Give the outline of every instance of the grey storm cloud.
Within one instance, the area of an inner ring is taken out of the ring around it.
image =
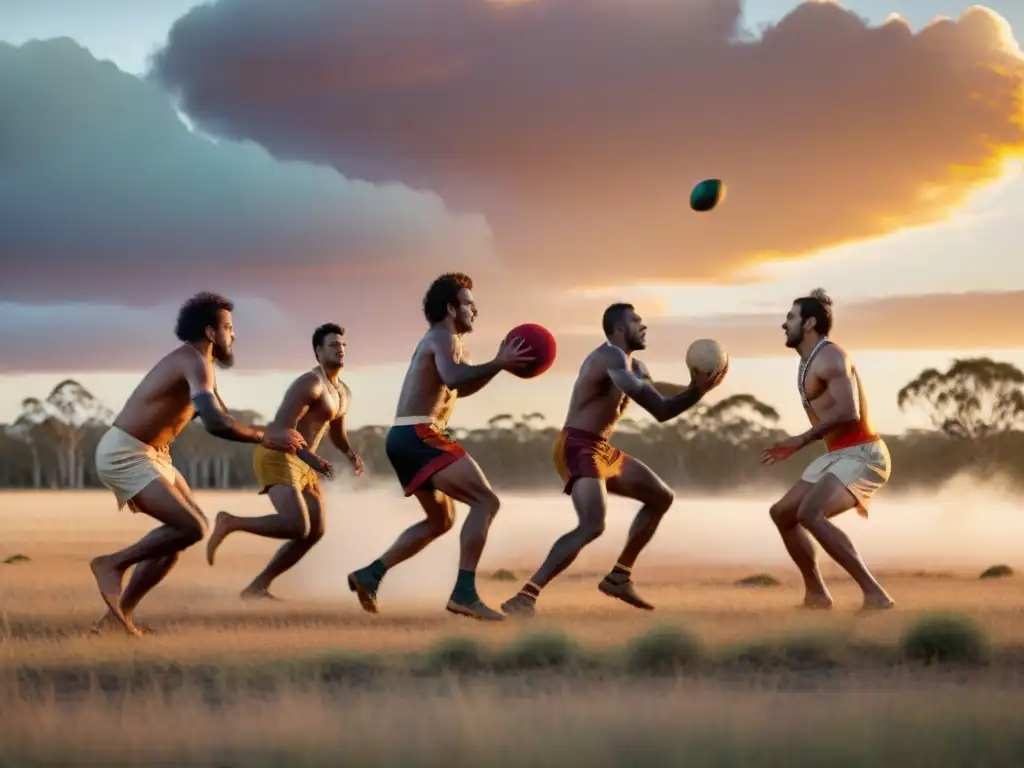
[[[149,367],[178,343],[173,333],[179,300],[173,299],[145,307],[76,302],[53,305],[0,302],[0,326],[8,330],[0,347],[0,373],[43,372],[58,374],[74,371],[135,371]],[[251,298],[237,304],[234,319],[237,330],[236,365],[241,369],[276,367],[277,363],[304,364],[310,359],[309,339],[312,330],[264,299]]]
[[[478,0],[213,0],[178,19],[153,63],[151,76],[170,90],[197,124],[218,135],[257,141],[279,157],[312,159],[368,181],[394,179],[438,191],[449,204],[481,211],[493,226],[502,259],[561,285],[604,286],[632,282],[719,279],[764,259],[797,258],[827,247],[943,219],[972,189],[999,176],[1004,156],[1024,150],[1021,90],[1024,85],[1024,63],[1002,18],[979,6],[915,32],[897,17],[876,28],[834,2],[804,2],[756,37],[741,30],[741,0],[529,0],[513,2]],[[690,184],[709,175],[725,179],[730,196],[714,214],[695,215],[686,208]]]
[[[98,60],[71,40],[60,39],[15,46],[0,44],[0,255],[0,300],[56,302],[98,300],[137,306],[173,299],[198,277],[252,295],[302,300],[367,296],[354,283],[389,285],[404,276],[421,282],[444,265],[479,266],[492,261],[490,229],[481,215],[452,213],[436,194],[393,183],[376,184],[344,178],[334,168],[277,160],[253,142],[213,141],[189,130],[160,88]]]

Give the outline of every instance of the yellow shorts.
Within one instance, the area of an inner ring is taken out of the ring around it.
[[[296,456],[269,449],[261,445],[256,445],[253,456],[253,466],[260,494],[265,494],[272,485],[284,485],[294,487],[301,492],[307,490],[319,493],[319,474]]]

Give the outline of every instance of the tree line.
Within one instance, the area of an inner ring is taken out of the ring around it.
[[[984,479],[999,475],[1013,487],[1024,486],[1024,373],[1011,364],[984,358],[956,359],[945,371],[926,369],[897,393],[899,409],[925,416],[930,427],[885,437],[894,463],[890,487],[894,490],[930,489],[964,472]],[[614,445],[644,461],[680,492],[719,492],[756,487],[782,487],[798,479],[815,448],[773,467],[761,467],[757,456],[766,445],[782,436],[777,410],[749,394],[737,394],[712,404],[699,406],[665,425],[642,419],[623,419],[613,439]],[[17,419],[0,430],[0,488],[77,489],[101,487],[92,461],[96,445],[114,414],[80,383],[69,379],[59,382],[45,398],[26,398]],[[560,426],[539,413],[495,415],[484,428],[453,428],[455,435],[476,458],[496,489],[558,491],[560,485],[551,460],[551,448]],[[213,438],[196,422],[190,423],[170,448],[174,464],[194,489],[253,488],[252,446]],[[383,448],[387,426],[367,426],[350,431],[351,444],[361,453],[370,476],[393,482],[393,473]],[[321,446],[322,455],[344,471],[348,464],[326,439]],[[251,411],[233,411],[235,417],[250,423],[264,423],[262,415]]]

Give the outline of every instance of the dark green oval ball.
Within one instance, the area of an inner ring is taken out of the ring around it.
[[[718,179],[707,179],[696,184],[691,192],[690,203],[692,209],[699,212],[704,212],[712,210],[725,196],[725,185]]]

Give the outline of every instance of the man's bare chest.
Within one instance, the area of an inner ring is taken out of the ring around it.
[[[320,395],[310,406],[309,413],[321,421],[330,421],[337,418],[339,414],[344,412],[347,402],[347,394],[343,385],[325,381]]]

